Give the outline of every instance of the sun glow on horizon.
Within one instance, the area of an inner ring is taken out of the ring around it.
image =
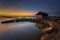
[[[34,12],[28,11],[19,11],[7,9],[0,9],[0,16],[35,16]]]

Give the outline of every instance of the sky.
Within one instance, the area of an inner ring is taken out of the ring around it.
[[[40,11],[48,13],[50,16],[60,16],[60,0],[0,0],[0,10],[2,9],[6,10],[7,9],[8,10],[9,9],[13,11],[13,10],[20,11],[21,12],[22,10],[22,12],[25,11],[30,13],[31,12],[34,14],[39,12]],[[1,12],[2,11],[0,11],[0,12]],[[3,12],[4,12],[4,11],[3,10]],[[21,13],[20,12],[20,14],[21,14]]]

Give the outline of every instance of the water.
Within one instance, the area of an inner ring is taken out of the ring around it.
[[[40,35],[41,37],[42,31],[38,28],[37,28],[35,23],[31,22],[23,21],[25,22],[21,22],[11,23],[3,24],[1,25],[5,25],[1,27],[7,27],[9,28],[5,31],[4,29],[4,32],[0,32],[0,40],[40,40]]]

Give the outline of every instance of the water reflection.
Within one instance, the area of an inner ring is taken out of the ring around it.
[[[37,28],[36,25],[38,23],[26,22],[19,22],[15,23],[5,24],[4,23],[5,27],[10,27],[12,28],[4,32],[0,32],[0,40],[40,40],[40,37],[42,33],[42,31]]]
[[[36,22],[36,27],[41,30],[42,29],[43,29],[47,26],[45,24],[38,22]]]

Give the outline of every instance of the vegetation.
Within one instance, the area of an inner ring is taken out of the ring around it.
[[[23,21],[29,21],[34,22],[36,20],[33,18],[16,18],[16,20],[15,18],[16,22]]]
[[[14,22],[25,21],[35,22],[35,19],[33,18],[27,18],[23,17],[25,18],[17,18],[14,20],[4,21],[1,23],[10,23]]]
[[[36,22],[36,26],[40,29],[42,29],[46,28],[46,25],[39,22]]]

